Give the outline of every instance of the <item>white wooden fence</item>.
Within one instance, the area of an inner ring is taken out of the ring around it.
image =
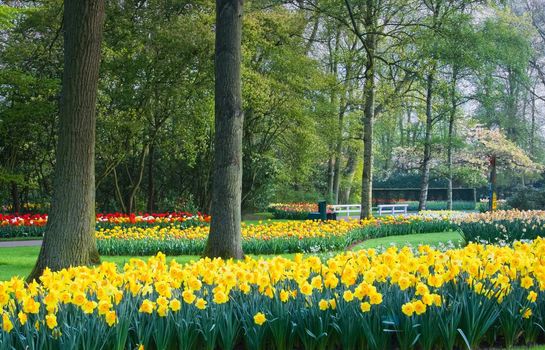
[[[337,219],[350,219],[352,218],[357,219],[360,217],[361,213],[361,205],[359,204],[342,204],[340,205],[331,205],[332,210],[335,214],[336,212]]]
[[[338,219],[358,219],[361,214],[361,204],[340,204],[338,205],[333,205],[329,206],[336,215]],[[378,207],[378,214],[380,215],[389,213],[393,215],[398,214],[407,214],[408,208],[408,204],[379,204]]]

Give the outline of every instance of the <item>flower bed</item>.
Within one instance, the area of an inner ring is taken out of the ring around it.
[[[404,234],[447,231],[452,227],[449,221],[428,219],[419,216],[397,217],[392,216],[365,220],[337,221],[333,220],[325,221],[298,220],[282,222],[267,222],[255,225],[242,225],[242,244],[244,252],[248,254],[277,254],[307,252],[313,253],[340,250],[355,242],[370,238]],[[209,231],[209,226],[195,226],[183,229],[175,227],[118,227],[110,229],[99,229],[96,234],[99,252],[103,255],[155,255],[159,250],[169,255],[200,255],[204,250]]]
[[[309,213],[318,211],[318,205],[315,203],[276,203],[269,205],[267,210],[273,214],[273,218],[277,219],[300,220],[306,220]]]
[[[464,237],[467,242],[486,242],[495,243],[502,242],[509,243],[518,240],[529,240],[545,236],[545,211],[528,211],[509,210],[505,211],[499,211],[476,214],[471,214],[454,220],[461,230]]]
[[[46,272],[39,283],[26,284],[18,278],[0,284],[0,308],[2,312],[0,348],[56,349],[75,348],[98,349],[172,348],[195,349],[232,349],[244,346],[249,349],[354,349],[358,348],[381,349],[394,348],[445,349],[487,346],[510,346],[516,344],[531,344],[543,339],[545,308],[545,271],[541,259],[545,251],[545,240],[538,239],[530,244],[516,243],[513,248],[472,244],[464,248],[442,252],[421,245],[418,250],[390,248],[380,255],[373,250],[343,253],[324,261],[318,257],[297,255],[293,260],[277,257],[267,260],[246,258],[242,261],[204,259],[185,265],[165,261],[163,254],[145,261],[133,259],[120,271],[111,263],[104,263],[96,268],[78,267],[56,273]]]
[[[175,225],[181,228],[207,224],[210,220],[210,216],[199,213],[195,214],[184,212],[175,212],[171,213],[137,214],[129,214],[115,213],[105,214],[101,213],[96,215],[96,226],[97,230],[104,228],[111,228],[119,226],[124,227],[166,227]],[[47,214],[26,214],[22,215],[0,214],[0,238],[35,237],[41,237],[43,235],[47,221]]]

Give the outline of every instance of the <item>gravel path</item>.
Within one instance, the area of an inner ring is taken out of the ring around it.
[[[42,242],[42,240],[25,240],[21,241],[0,241],[0,248],[19,247],[37,246],[41,246]]]

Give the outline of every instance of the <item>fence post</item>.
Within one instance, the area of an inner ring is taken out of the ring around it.
[[[320,219],[322,220],[326,220],[327,218],[327,202],[324,200],[320,200],[322,201],[318,201],[318,210],[320,214]]]

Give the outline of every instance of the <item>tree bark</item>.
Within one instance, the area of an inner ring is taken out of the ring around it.
[[[536,156],[535,155],[535,145],[536,123],[536,99],[535,95],[532,95],[531,102],[531,118],[530,139],[529,152],[532,157]],[[533,91],[535,92],[535,85]]]
[[[153,143],[149,146],[148,169],[148,184],[147,193],[148,191],[147,200],[147,212],[152,213],[155,209],[155,202],[154,204],[155,199],[154,176],[154,147]]]
[[[211,212],[212,218],[210,232],[204,254],[209,257],[236,258],[243,258],[241,232],[241,199],[242,177],[242,143],[243,119],[240,70],[241,66],[241,43],[243,0],[216,0],[216,31],[215,54],[215,140]]]
[[[421,173],[421,187],[419,201],[419,211],[426,209],[428,192],[430,171],[431,151],[431,138],[433,122],[432,107],[433,86],[434,80],[434,73],[430,72],[427,77],[426,109],[426,122],[424,146],[424,154]]]
[[[357,163],[357,158],[358,156],[357,151],[349,148],[348,153],[347,165],[344,171],[344,176],[346,179],[346,186],[342,192],[340,197],[340,201],[344,203],[349,203],[352,186],[353,179],[355,175]]]
[[[11,184],[12,207],[12,212],[15,213],[20,213],[21,211],[21,204],[19,190],[18,186],[16,182],[12,181]]]
[[[346,105],[347,101],[346,95],[346,91],[343,91],[340,99],[338,119],[338,131],[336,148],[335,153],[335,159],[333,179],[333,200],[335,204],[339,204],[339,198],[341,174],[341,164],[343,144],[343,140],[344,118],[347,107]]]
[[[127,207],[127,213],[133,213],[135,210],[135,201],[136,195],[139,189],[144,175],[145,167],[145,161],[149,151],[149,144],[144,144],[139,160],[138,165],[138,176],[135,182],[131,183],[131,187],[128,194],[127,199],[128,206]]]
[[[508,70],[508,85],[507,89],[508,95],[506,101],[507,126],[506,130],[508,138],[514,141],[518,139],[519,129],[518,127],[519,121],[517,117],[517,105],[518,89],[517,85],[518,83],[516,75],[510,67]]]
[[[373,170],[373,132],[375,101],[375,59],[374,55],[376,43],[376,39],[374,34],[368,34],[366,39],[367,51],[368,51],[365,72],[365,92],[363,125],[364,129],[363,134],[364,153],[363,158],[362,188],[361,201],[361,219],[372,217],[372,192]]]
[[[331,202],[333,200],[334,190],[334,174],[336,161],[335,156],[335,154],[330,151],[331,152],[328,161],[328,197]]]
[[[95,224],[95,148],[96,100],[100,61],[100,49],[105,11],[104,0],[64,0],[64,66],[56,158],[53,194],[50,211],[43,242],[37,262],[27,281],[35,280],[41,275],[46,267],[54,271],[72,266],[96,264],[100,262],[94,235]]]
[[[126,207],[121,191],[117,174],[117,166],[113,168],[114,183],[116,198],[120,206],[122,212],[126,213],[127,212]]]
[[[453,143],[454,127],[457,108],[456,94],[457,74],[457,68],[453,66],[451,88],[451,107],[449,119],[448,135],[447,156],[448,177],[447,182],[448,182],[447,195],[447,210],[453,210],[453,168],[452,170],[453,162]]]

